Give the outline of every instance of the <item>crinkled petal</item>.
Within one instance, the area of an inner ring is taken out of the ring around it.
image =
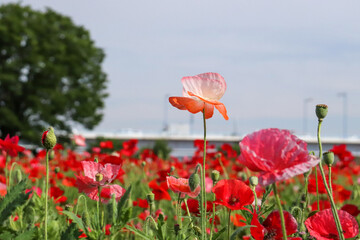
[[[310,217],[304,222],[311,236],[315,237],[318,240],[330,240],[338,238],[338,234],[333,214],[331,209],[327,209],[317,213]],[[338,213],[345,239],[346,238],[352,238],[359,234],[359,228],[358,224],[356,220],[352,215],[345,211],[339,210],[338,209]]]
[[[94,180],[96,180],[96,174],[101,172],[103,170],[103,166],[99,163],[98,163],[91,161],[82,161],[81,163],[83,167],[84,173],[85,176]]]
[[[216,73],[205,73],[194,76],[184,77],[181,79],[185,92],[189,91],[198,96],[204,99],[217,101],[224,95],[226,88],[226,83],[224,79],[220,74]]]
[[[265,221],[264,221],[262,225],[264,226],[269,233],[271,233],[275,234],[277,240],[278,239],[282,239],[283,237],[280,216],[279,211],[276,210],[269,214]],[[284,215],[286,231],[287,235],[289,235],[293,234],[297,232],[297,227],[298,227],[296,219],[288,212],[287,211],[283,211]]]
[[[175,107],[181,110],[187,110],[192,113],[197,113],[203,110],[204,109],[204,105],[205,103],[203,101],[194,99],[193,98],[183,97],[170,97],[169,100],[170,103]]]
[[[106,163],[102,171],[101,172],[102,175],[103,173],[104,179],[107,183],[111,183],[118,174],[121,166],[120,165],[116,165],[108,163]]]

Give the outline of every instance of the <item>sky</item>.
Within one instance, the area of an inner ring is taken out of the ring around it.
[[[104,119],[94,131],[109,132],[118,132],[124,129],[133,129],[148,132],[157,132],[161,130],[167,117],[169,124],[188,124],[190,120],[190,113],[173,108],[166,99],[170,96],[181,96],[182,92],[181,78],[207,72],[216,72],[221,74],[227,82],[227,89],[221,101],[225,104],[230,119],[226,122],[217,111],[207,122],[208,132],[216,134],[231,134],[235,132],[242,135],[264,128],[273,127],[289,129],[300,135],[304,134],[304,116],[306,116],[306,134],[316,135],[317,120],[314,112],[316,104],[328,104],[329,112],[323,124],[322,131],[324,136],[343,136],[343,121],[344,99],[338,93],[347,93],[347,136],[360,136],[360,13],[360,1],[352,0],[348,1],[322,0],[317,1],[301,0],[286,1],[212,0],[184,0],[180,1],[140,0],[136,1],[108,0],[99,1],[89,0],[28,0],[21,3],[41,11],[48,7],[72,18],[75,24],[83,26],[90,31],[91,37],[97,46],[103,48],[107,56],[102,67],[108,75],[109,82],[107,91],[111,95],[105,100]],[[202,132],[202,115],[197,113],[194,117],[194,132]],[[9,0],[1,0],[1,3],[18,2]]]

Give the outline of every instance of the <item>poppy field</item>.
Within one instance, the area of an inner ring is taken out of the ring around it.
[[[66,145],[57,139],[56,130],[50,127],[39,137],[43,147],[41,151],[33,152],[20,146],[18,136],[8,136],[0,140],[0,239],[107,239],[112,240],[121,239],[198,240],[241,239],[267,240],[274,239],[294,240],[309,239],[359,239],[360,203],[360,162],[343,144],[335,145],[330,149],[322,149],[321,136],[321,126],[326,123],[328,105],[316,104],[313,117],[318,119],[317,133],[319,150],[315,153],[308,151],[306,142],[300,139],[288,130],[273,128],[259,130],[245,136],[238,144],[232,145],[225,143],[217,147],[206,140],[206,126],[216,110],[226,119],[230,119],[225,106],[220,100],[226,90],[226,82],[219,73],[205,73],[194,76],[182,78],[182,97],[170,97],[169,101],[172,106],[203,117],[204,138],[194,141],[195,152],[192,156],[176,158],[167,153],[167,145],[156,149],[152,147],[139,149],[137,139],[120,142],[116,140],[103,140],[92,146],[87,146],[82,136],[72,135],[72,145]],[[77,146],[87,147],[86,151],[76,151]]]

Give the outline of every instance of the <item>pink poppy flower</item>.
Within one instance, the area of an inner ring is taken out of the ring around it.
[[[239,161],[252,171],[256,172],[260,172],[259,178],[259,182],[263,187],[278,181],[285,180],[306,172],[319,163],[320,159],[316,158],[315,156],[309,155],[306,142],[293,135],[287,130],[282,130],[274,128],[260,130],[248,135],[240,142],[240,148],[241,152]]]
[[[88,161],[81,161],[85,176],[77,176],[76,184],[80,192],[84,192],[88,197],[94,200],[99,200],[98,193],[98,187],[102,187],[101,195],[102,197],[102,202],[107,203],[108,201],[107,196],[112,196],[114,193],[117,200],[121,198],[125,192],[125,189],[118,185],[107,185],[115,179],[120,169],[120,165],[115,165],[107,163],[108,164],[103,165],[99,163]]]
[[[192,198],[196,198],[199,195],[200,191],[200,185],[193,191],[191,191],[189,184],[189,179],[181,178],[176,178],[172,176],[167,176],[169,177],[166,177],[168,187],[174,192],[177,193],[181,193],[181,198],[185,198],[185,194]]]
[[[220,74],[216,73],[204,73],[194,76],[184,77],[181,79],[183,87],[183,97],[170,97],[169,102],[175,107],[181,110],[187,110],[192,113],[197,113],[205,109],[205,118],[207,119],[213,117],[214,107],[219,111],[226,120],[228,120],[227,111],[223,103],[219,102],[219,101],[224,94],[226,89],[226,83],[224,79]]]
[[[315,237],[318,240],[326,240],[339,239],[338,233],[331,209],[327,209],[317,213],[310,217],[304,222],[311,236]],[[338,213],[345,239],[346,238],[352,238],[356,236],[359,232],[359,228],[358,224],[356,220],[352,215],[345,211],[339,210],[338,209]]]
[[[84,146],[84,147],[86,146],[85,137],[84,137],[81,135],[73,135],[73,139],[75,144],[79,146]]]

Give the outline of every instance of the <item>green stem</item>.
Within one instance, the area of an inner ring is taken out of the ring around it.
[[[97,202],[97,211],[99,226],[99,230],[101,230],[101,216],[100,212],[101,198],[101,186],[98,186],[98,198],[99,198]]]
[[[182,228],[181,209],[181,193],[179,193],[178,198],[177,204],[176,207],[177,216],[178,220],[178,224],[180,229]]]
[[[256,192],[255,188],[257,187],[253,187],[252,190],[254,195],[255,203],[255,213],[257,213],[258,209],[257,211],[258,201]]]
[[[332,176],[331,178],[332,174],[332,167],[330,164],[328,167],[329,184],[329,188],[331,195],[333,193],[332,186]]]
[[[9,181],[9,186],[8,186],[9,188],[9,190],[12,184],[12,174],[14,166],[18,164],[15,162],[13,162],[10,169],[8,183]]]
[[[319,212],[320,210],[320,199],[319,194],[318,179],[317,168],[315,165],[315,174],[316,188],[316,192],[317,204],[317,208]]]
[[[219,158],[218,156],[218,160],[220,164],[220,166],[221,166],[224,173],[226,179],[230,179],[229,178],[226,168],[225,168],[221,159],[221,155]]]
[[[203,113],[203,117],[204,135],[204,140],[203,157],[202,176],[202,183],[201,190],[202,198],[201,209],[202,207],[201,216],[201,223],[202,239],[205,240],[207,239],[206,228],[206,187],[205,182],[206,168],[205,164],[206,160],[206,124],[205,109],[204,107]]]
[[[275,195],[276,202],[278,206],[279,210],[279,212],[281,220],[281,225],[282,229],[283,237],[284,240],[287,240],[287,235],[286,231],[285,222],[284,216],[281,204],[279,196],[277,192],[277,190],[276,183],[273,183],[274,197]]]
[[[5,170],[4,168],[5,173],[5,177],[6,185],[7,189],[10,185],[9,186],[8,171],[8,164],[11,160],[11,156],[7,154],[6,157]]]
[[[49,150],[46,150],[46,177],[45,194],[45,225],[44,229],[45,233],[45,240],[47,240],[47,233],[48,215],[48,200],[49,182]]]
[[[193,223],[190,213],[187,202],[187,199],[184,199],[184,201],[186,208],[187,214],[189,218],[190,222],[190,227],[193,228]]]
[[[321,139],[320,135],[321,129],[322,120],[320,119],[319,118],[317,132],[317,136],[319,148],[319,155],[320,161],[318,165],[319,165],[320,172],[323,180],[324,185],[328,195],[330,201],[334,219],[337,229],[340,239],[341,240],[345,240],[343,233],[342,227],[340,221],[336,207],[334,200],[327,183],[326,178],[322,165],[321,160],[322,162],[322,146]]]
[[[228,240],[230,240],[230,227],[231,223],[230,225],[231,221],[231,209],[229,209],[228,214],[228,226],[227,230]]]
[[[213,207],[212,211],[213,209],[213,214],[211,227],[210,234],[210,240],[212,240],[212,237],[215,224],[216,213],[215,210],[215,205],[213,202]],[[215,201],[215,194],[213,194],[214,196],[213,201]],[[214,184],[215,186],[215,183]]]

